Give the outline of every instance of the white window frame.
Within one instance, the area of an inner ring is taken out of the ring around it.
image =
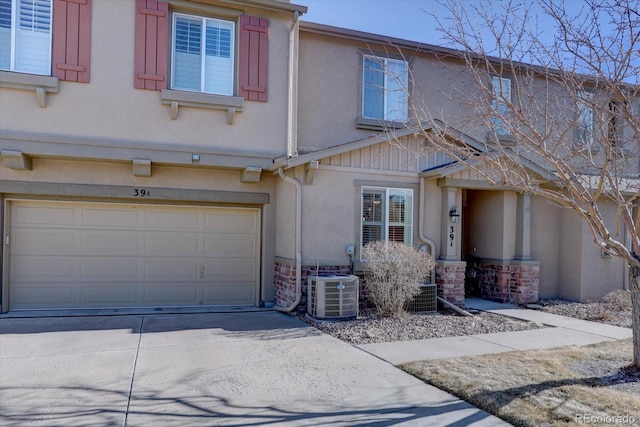
[[[233,96],[236,83],[236,59],[237,51],[236,34],[237,22],[233,20],[175,12],[172,14],[171,29],[171,43],[170,47],[171,63],[171,89],[183,91],[228,96]],[[191,19],[200,21],[202,30],[200,44],[201,55],[200,72],[200,90],[177,86],[175,80],[176,32],[176,20],[179,18]],[[205,77],[206,71],[205,63],[206,59],[206,35],[207,21],[216,21],[231,25],[230,55],[229,60],[231,64],[230,81],[228,81],[225,90],[221,91],[210,91],[206,90],[206,81]]]
[[[360,250],[360,254],[362,254],[364,236],[363,229],[364,225],[379,225],[381,228],[381,240],[389,243],[389,233],[390,227],[403,227],[404,231],[404,238],[403,243],[410,246],[413,244],[413,221],[414,191],[410,188],[397,188],[366,186],[362,186],[360,194],[360,237],[359,242]],[[382,206],[382,216],[381,221],[365,221],[365,207],[364,198],[365,194],[378,193],[383,193],[384,197],[381,202]],[[391,221],[389,213],[390,211],[389,200],[393,195],[403,196],[408,199],[408,204],[405,200],[404,209],[404,221]]]
[[[10,26],[8,33],[10,38],[10,55],[8,68],[0,68],[4,71],[8,71],[29,74],[50,76],[51,74],[53,18],[54,0],[49,0],[49,15],[47,45],[47,62],[42,67],[41,71],[21,67],[15,63],[18,56],[16,50],[19,23],[18,20],[18,10],[22,1],[29,1],[27,0],[10,0],[11,19]],[[26,29],[21,31],[29,32]]]
[[[494,132],[499,135],[507,135],[511,132],[506,128],[504,121],[501,117],[505,115],[508,107],[512,102],[512,83],[511,78],[502,76],[492,76],[492,95],[491,105],[494,109],[493,126]]]
[[[592,146],[594,142],[594,118],[592,105],[593,99],[593,93],[585,90],[577,91],[576,98],[577,99],[576,106],[576,143],[582,145]]]
[[[362,55],[362,86],[361,109],[361,117],[368,119],[398,122],[404,123],[408,121],[408,79],[409,67],[408,62],[403,60],[371,55]],[[365,99],[367,84],[366,76],[367,72],[367,61],[373,61],[382,65],[383,81],[382,91],[383,101],[383,106],[382,117],[375,117],[365,114],[366,106]],[[389,105],[389,94],[394,91],[402,91],[401,99],[396,106]],[[404,70],[400,76],[393,74],[390,70],[390,63],[404,65]]]

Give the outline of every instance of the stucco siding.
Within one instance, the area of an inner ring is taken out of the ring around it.
[[[1,125],[3,130],[25,130],[46,135],[64,135],[95,138],[104,138],[191,145],[241,151],[259,151],[279,155],[286,151],[288,38],[291,15],[246,8],[246,13],[269,18],[269,99],[267,103],[245,101],[244,111],[236,113],[233,125],[227,124],[227,111],[180,106],[177,120],[171,120],[169,106],[160,104],[160,92],[134,89],[133,84],[135,1],[131,0],[93,2],[91,65],[91,81],[87,84],[61,81],[59,93],[47,95],[47,108],[38,108],[33,91],[4,89],[0,97]]]
[[[560,261],[560,222],[561,210],[540,197],[531,197],[531,255],[533,259],[540,262],[540,271],[539,294],[540,298],[557,298],[560,285],[559,280],[559,275],[562,268]]]

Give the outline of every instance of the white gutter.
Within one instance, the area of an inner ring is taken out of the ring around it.
[[[297,145],[297,122],[298,100],[298,56],[299,34],[299,12],[295,10],[293,22],[290,29],[289,36],[288,93],[287,138],[287,158],[298,156]]]
[[[284,307],[276,306],[275,309],[279,311],[288,313],[292,311],[300,304],[302,295],[301,284],[302,269],[301,240],[301,230],[302,208],[301,198],[302,196],[302,185],[295,179],[286,175],[283,171],[282,166],[278,170],[279,176],[285,181],[294,185],[296,190],[295,213],[295,262],[296,274],[295,278],[296,282],[295,286],[296,298],[294,302],[289,307]]]
[[[424,242],[429,248],[430,254],[434,262],[434,266],[430,272],[430,278],[432,283],[436,283],[435,270],[435,256],[436,258],[435,247],[436,249],[435,243],[424,234],[424,207],[426,198],[424,193],[425,189],[425,185],[426,177],[420,177],[420,185],[419,189],[420,193],[419,212],[419,236],[420,240]]]

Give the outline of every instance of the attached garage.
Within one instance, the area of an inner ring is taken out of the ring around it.
[[[206,306],[229,305],[256,305],[260,279],[260,210],[253,208],[174,206],[139,204],[10,200],[7,221],[9,240],[5,254],[8,258],[8,299],[11,310],[94,308]]]

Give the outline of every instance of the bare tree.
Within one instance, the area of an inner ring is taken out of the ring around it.
[[[632,318],[634,359],[633,366],[640,369],[640,92],[640,2],[631,0],[584,0],[580,3],[551,0],[539,0],[534,9],[519,2],[464,3],[458,0],[444,0],[441,4],[448,9],[451,19],[439,22],[440,30],[453,49],[439,53],[442,63],[454,73],[463,73],[467,82],[441,90],[447,98],[460,104],[460,115],[442,122],[440,113],[428,104],[412,105],[414,127],[427,141],[430,150],[442,150],[493,184],[506,186],[544,198],[558,206],[572,209],[590,228],[595,244],[611,255],[623,258],[629,265],[633,313]],[[461,131],[487,129],[482,149],[462,144],[447,126],[452,126]],[[616,221],[614,227],[608,227],[603,210],[605,204],[616,206]]]

